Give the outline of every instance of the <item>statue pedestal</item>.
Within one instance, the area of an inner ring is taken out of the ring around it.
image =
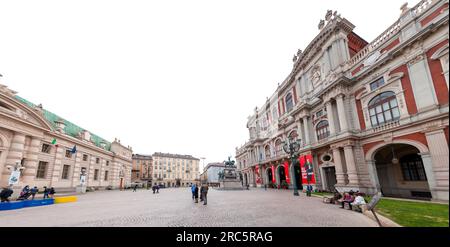
[[[224,180],[220,182],[220,186],[219,190],[244,190],[244,188],[243,188],[240,180],[239,179],[236,179],[232,180]]]
[[[240,180],[240,179],[237,178],[237,175],[235,171],[235,168],[225,168],[224,171],[224,176],[222,180],[220,180],[220,188],[217,189],[222,190],[244,190],[244,189]]]
[[[80,185],[76,187],[76,193],[86,193],[86,189],[88,187],[85,185]]]

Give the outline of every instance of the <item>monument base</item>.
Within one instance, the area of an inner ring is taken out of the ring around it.
[[[245,189],[242,185],[240,180],[238,179],[232,180],[224,180],[220,182],[220,187],[216,189],[221,190],[243,190]]]
[[[77,186],[76,189],[76,193],[86,193],[87,186]]]

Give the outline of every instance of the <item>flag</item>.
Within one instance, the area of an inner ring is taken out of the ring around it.
[[[71,153],[73,154],[77,152],[76,145],[72,148]]]
[[[51,143],[53,145],[55,145],[57,141],[56,138],[54,138]]]

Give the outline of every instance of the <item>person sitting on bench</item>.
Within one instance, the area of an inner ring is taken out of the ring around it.
[[[351,204],[354,200],[353,191],[349,191],[351,192],[346,192],[344,195],[344,197],[342,201],[341,202],[341,206],[342,204],[341,208],[345,208],[345,206],[346,202],[349,206],[351,210]]]
[[[356,196],[353,202],[349,204],[354,207],[356,207],[359,211],[363,211],[362,210],[361,206],[366,204],[365,200],[361,193],[357,192],[359,193],[356,193]]]

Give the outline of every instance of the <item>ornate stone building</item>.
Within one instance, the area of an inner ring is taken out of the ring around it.
[[[449,91],[448,0],[425,0],[410,8],[406,4],[402,6],[400,17],[374,40],[370,44],[353,32],[355,26],[335,12],[329,11],[319,25],[319,33],[303,51],[299,50],[295,56],[292,71],[260,109],[256,108],[247,125],[251,139],[236,151],[237,166],[254,187],[272,183],[279,184],[288,181],[292,187],[291,163],[282,149],[283,142],[288,138],[301,140],[300,156],[311,155],[317,188],[330,191],[336,189],[340,191],[357,190],[369,193],[380,191],[386,196],[440,200],[448,201],[449,189],[449,153],[448,149],[449,133]],[[294,176],[300,181],[300,169],[296,163]]]
[[[0,84],[0,186],[8,186],[11,172],[17,168],[21,170],[19,183],[14,185],[15,189],[23,187],[24,185],[37,186],[42,189],[43,186],[53,187],[58,191],[75,191],[76,187],[80,185],[80,180],[83,173],[86,180],[85,185],[89,187],[100,188],[122,188],[131,182],[131,163],[132,151],[130,147],[125,147],[117,140],[110,142],[44,109],[41,105],[37,106],[20,97],[13,91]],[[73,147],[77,147],[74,153]]]
[[[201,160],[190,155],[181,155],[177,154],[161,153],[157,152],[152,155],[153,161],[153,184],[160,184],[169,187],[182,187],[189,186],[193,183],[199,182],[200,178],[199,161]]]
[[[153,160],[151,155],[132,154],[132,159],[132,179],[131,177],[132,182],[143,182],[151,184],[152,178],[152,172],[153,168],[152,161]]]

